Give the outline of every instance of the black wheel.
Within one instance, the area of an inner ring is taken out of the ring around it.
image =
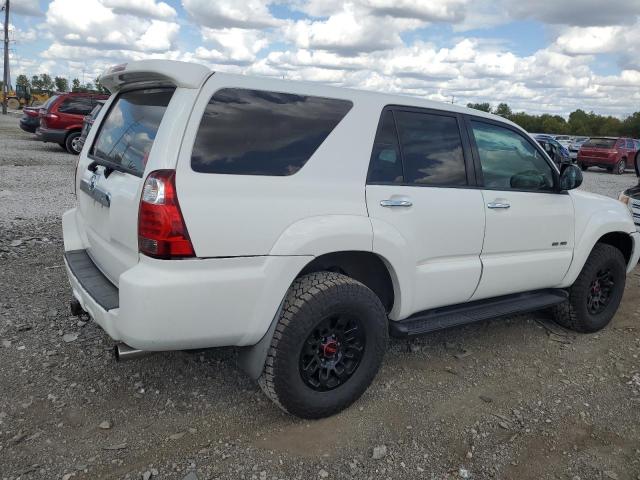
[[[623,174],[625,173],[626,165],[626,159],[621,159],[616,165],[613,171],[614,173],[618,175]]]
[[[288,292],[281,317],[275,331],[259,383],[266,395],[285,411],[296,416],[309,419],[327,417],[342,410],[358,399],[371,383],[379,368],[385,352],[388,339],[388,327],[385,309],[377,296],[363,284],[345,275],[329,272],[319,272],[307,275],[296,280]]]
[[[624,291],[626,279],[626,265],[625,260],[620,250],[610,245],[604,244],[596,244],[574,284],[569,289],[569,300],[553,309],[556,322],[565,327],[579,332],[588,333],[597,331],[608,325],[618,309]]]
[[[81,148],[78,141],[80,137],[81,133],[79,132],[72,132],[67,135],[65,142],[65,147],[68,152],[76,155],[81,152]]]
[[[589,167],[589,166],[583,163],[580,163],[579,165],[582,171],[587,171]]]
[[[637,154],[636,155],[634,164],[636,173],[637,176],[640,177],[640,152]]]

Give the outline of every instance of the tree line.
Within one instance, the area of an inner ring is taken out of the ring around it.
[[[538,115],[531,115],[524,112],[513,112],[508,103],[500,103],[494,108],[486,101],[485,103],[468,103],[467,107],[499,115],[512,121],[529,132],[536,133],[563,134],[581,136],[623,136],[635,138],[640,138],[640,112],[636,112],[623,119],[610,116],[605,116],[579,109],[570,113],[568,120],[559,115],[544,114]]]
[[[71,86],[66,78],[57,76],[53,78],[49,75],[44,73],[37,75],[33,75],[30,80],[26,75],[20,74],[16,79],[16,86],[27,87],[36,92],[47,92],[51,93],[56,92],[84,92],[109,93],[107,89],[100,83],[99,78],[94,79],[94,81],[82,84],[78,78],[72,79]]]

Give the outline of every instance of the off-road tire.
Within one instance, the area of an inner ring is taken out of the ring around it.
[[[302,418],[311,419],[327,417],[344,409],[358,399],[371,383],[380,367],[388,343],[388,322],[384,307],[375,293],[361,283],[345,275],[331,272],[318,272],[306,275],[296,280],[289,289],[268,353],[259,384],[267,396],[285,412]],[[304,344],[313,330],[326,318],[340,312],[349,313],[357,318],[365,336],[364,350],[357,368],[344,383],[328,391],[316,391],[303,380],[299,367],[300,356]]]
[[[621,159],[621,160],[617,162],[613,170],[613,174],[620,175],[625,173],[626,165],[626,159]]]
[[[72,132],[68,134],[65,140],[65,147],[68,153],[75,154],[73,155],[77,155],[81,152],[73,146],[77,146],[77,142],[80,136],[81,136],[81,132],[75,131],[77,132]]]
[[[593,249],[577,279],[568,290],[569,300],[553,308],[555,321],[566,328],[583,333],[591,333],[602,329],[610,323],[618,308],[624,292],[626,277],[626,265],[624,257],[619,249],[607,244],[597,243]],[[592,283],[598,272],[605,268],[609,268],[615,283],[608,303],[602,312],[593,315],[588,311],[587,300]]]

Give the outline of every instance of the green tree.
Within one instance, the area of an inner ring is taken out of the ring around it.
[[[41,80],[39,76],[37,75],[33,75],[31,81],[31,85],[33,90],[42,91],[43,89],[43,85]]]
[[[56,91],[61,92],[67,92],[69,89],[68,81],[66,78],[62,77],[56,76],[54,80],[55,86]]]
[[[82,88],[83,90],[88,91],[94,91],[94,87],[92,83],[91,82],[87,82]]]
[[[108,89],[102,85],[101,80],[100,82],[100,77],[96,77],[94,81],[95,87],[98,92],[107,94],[110,93]]]
[[[512,111],[508,104],[504,103],[500,103],[496,108],[493,113],[508,119],[512,116]]]
[[[30,87],[31,85],[29,80],[27,76],[23,74],[20,74],[16,79],[16,85],[19,86],[26,87]]]
[[[50,91],[54,90],[55,86],[55,85],[50,75],[43,73],[44,74],[40,74],[40,80],[42,85],[42,89],[45,90]]]
[[[75,92],[80,90],[80,83],[79,79],[75,78],[72,81],[72,91]]]
[[[485,103],[468,103],[466,107],[470,108],[490,113],[492,112],[491,105],[487,102],[483,102]]]

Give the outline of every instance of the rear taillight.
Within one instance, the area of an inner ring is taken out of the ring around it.
[[[176,258],[194,257],[195,255],[178,202],[175,185],[175,170],[158,170],[149,174],[145,181],[140,202],[138,224],[139,252],[152,257],[165,259]]]

